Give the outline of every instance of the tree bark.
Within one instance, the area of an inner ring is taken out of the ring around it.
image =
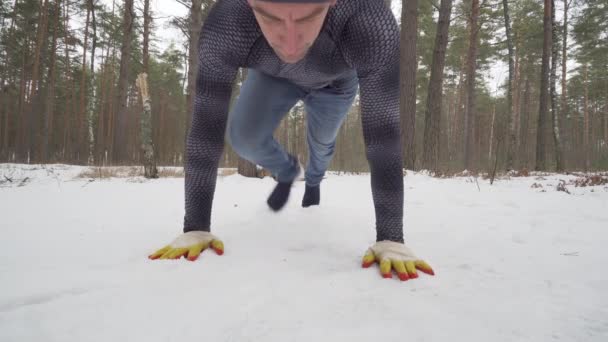
[[[495,103],[493,103],[492,110],[491,120],[490,129],[490,134],[488,142],[489,149],[488,154],[488,162],[492,161],[494,141],[495,130],[496,112]]]
[[[425,118],[423,169],[438,171],[438,166],[440,143],[440,137],[441,117],[443,97],[443,80],[446,50],[448,38],[452,0],[442,0],[440,6],[432,65],[428,91]]]
[[[102,52],[101,55],[103,60],[102,61],[100,71],[101,76],[100,85],[100,92],[99,96],[100,100],[100,104],[98,114],[97,136],[95,153],[97,166],[101,164],[102,152],[106,145],[106,117],[105,113],[106,109],[107,93],[106,89],[107,85],[108,74],[107,69],[109,53],[109,47],[102,48]]]
[[[84,125],[88,122],[87,109],[87,64],[86,60],[88,44],[88,33],[90,21],[92,2],[91,0],[87,1],[87,11],[84,34],[81,75],[80,92],[80,102],[78,125],[78,137],[77,142],[79,154],[87,155],[86,150],[87,152],[85,141],[86,133],[85,127],[89,127],[89,125]],[[89,151],[89,155],[93,151]]]
[[[143,109],[143,114],[141,120],[141,146],[144,159],[144,176],[147,178],[158,178],[158,172],[156,164],[157,153],[153,141],[153,129],[151,103],[148,88],[147,76],[149,71],[149,41],[151,20],[150,9],[150,0],[145,0],[144,5],[144,26],[143,49],[143,72],[138,78],[138,85],[142,99]]]
[[[92,38],[92,43],[90,61],[90,72],[92,76],[94,73],[95,53],[97,46],[97,23],[96,18],[95,5],[94,0],[89,0],[90,2],[90,6],[92,18],[91,22],[93,31]]]
[[[158,172],[156,164],[156,159],[155,150],[152,138],[152,119],[151,102],[148,89],[147,74],[142,72],[137,79],[137,83],[141,96],[143,107],[143,114],[141,120],[141,146],[144,158],[144,174],[145,178],[158,178]]]
[[[41,6],[39,9],[39,19],[38,23],[37,34],[34,57],[33,65],[32,70],[32,75],[31,84],[29,92],[28,101],[31,103],[32,100],[39,87],[38,83],[39,81],[40,63],[41,57],[41,51],[43,43],[46,37],[47,30],[48,16],[47,17],[48,9],[48,0],[44,0],[43,4],[41,0]]]
[[[588,69],[587,64],[583,64],[584,90],[584,101],[583,105],[584,117],[583,147],[584,151],[584,170],[587,171],[590,169],[590,147],[589,130],[590,126],[589,107],[589,102],[588,79]]]
[[[108,106],[107,113],[107,134],[105,138],[105,142],[102,159],[106,162],[113,159],[114,143],[115,121],[115,93],[116,89],[115,82],[115,74],[113,70],[109,70],[109,79],[108,83],[109,87],[107,91],[109,95],[107,106]],[[116,59],[116,40],[112,40],[111,49],[112,49],[112,53],[110,65],[113,69]],[[116,6],[116,0],[112,0],[112,16],[115,16]]]
[[[516,131],[515,124],[516,126],[515,112],[513,104],[513,87],[515,79],[514,72],[515,72],[514,61],[514,52],[513,41],[511,33],[511,29],[508,4],[508,0],[503,0],[503,5],[508,53],[509,76],[507,90],[507,107],[510,112],[507,116],[509,124],[509,137],[507,149],[507,163],[506,167],[508,171],[514,169],[514,162],[513,162],[516,145]]]
[[[64,28],[65,56],[65,64],[66,84],[68,84],[68,90],[65,99],[65,111],[63,117],[63,124],[62,155],[62,159],[65,160],[70,155],[71,151],[70,137],[71,129],[70,125],[73,121],[75,112],[73,110],[75,99],[73,95],[73,77],[71,70],[71,66],[69,53],[70,45],[68,42],[69,36],[69,28],[68,24],[70,20],[69,5],[69,1],[64,1],[64,20],[63,24]]]
[[[127,141],[126,136],[126,130],[128,122],[127,113],[127,97],[130,78],[129,67],[131,56],[131,47],[133,31],[134,12],[133,9],[133,0],[125,0],[124,13],[124,18],[122,26],[123,33],[123,37],[121,49],[120,68],[116,101],[117,106],[115,131],[114,140],[114,161],[123,161],[127,158],[126,151],[127,153],[126,145]]]
[[[416,152],[415,147],[415,128],[416,106],[416,80],[417,62],[416,55],[417,33],[417,15],[418,0],[403,0],[401,21],[402,27],[400,39],[401,43],[400,82],[401,99],[400,103],[401,127],[402,142],[404,145],[403,151],[404,168],[409,169],[415,169]]]
[[[516,159],[520,144],[521,128],[521,65],[520,60],[519,53],[516,49],[515,53],[514,76],[512,89],[513,101],[513,105],[512,109],[515,122],[515,142],[514,149],[512,152],[513,163],[513,167],[516,167]]]
[[[557,77],[556,79],[558,53],[557,41],[557,27],[555,19],[555,4],[554,0],[551,0],[552,36],[552,48],[551,67],[550,84],[551,108],[553,128],[553,137],[555,149],[556,171],[561,173],[564,169],[563,156],[559,122],[559,113],[557,107],[557,98],[556,87]]]
[[[543,51],[542,55],[540,91],[539,106],[539,111],[537,131],[536,164],[535,168],[537,171],[546,170],[546,149],[548,105],[549,96],[548,96],[550,64],[549,66],[552,41],[552,32],[551,28],[552,24],[551,15],[552,0],[544,0],[544,28]]]
[[[461,160],[463,156],[460,152],[464,151],[464,119],[466,107],[466,98],[465,100],[466,92],[466,81],[465,77],[466,71],[466,58],[463,54],[461,57],[461,64],[457,89],[457,100],[455,116],[455,127],[454,142],[455,150],[460,151],[457,156],[457,160]]]
[[[569,0],[564,0],[563,26],[562,41],[562,70],[561,89],[561,105],[560,107],[564,117],[568,117],[567,90],[567,50],[568,42],[567,38],[568,34],[568,16]],[[572,145],[575,143],[572,141],[573,137],[570,137]],[[572,117],[569,121],[573,121]],[[571,148],[574,146],[569,147]]]
[[[528,168],[528,157],[529,153],[528,146],[529,131],[530,113],[531,91],[531,83],[530,78],[526,76],[525,79],[523,98],[523,104],[521,114],[521,132],[520,157],[521,162],[520,163],[523,168]]]
[[[149,45],[150,27],[151,23],[150,4],[150,0],[144,0],[144,16],[143,49],[143,72],[147,74],[149,71]]]
[[[470,170],[472,166],[472,160],[474,141],[473,137],[474,121],[476,119],[475,98],[476,59],[477,55],[478,35],[479,29],[478,24],[480,9],[479,0],[472,0],[472,7],[470,21],[470,25],[469,47],[467,57],[467,101],[464,122],[465,120],[464,135],[464,158],[465,162],[464,165],[465,169]]]
[[[36,123],[36,114],[39,110],[37,106],[39,98],[40,85],[41,57],[42,50],[46,40],[48,21],[48,0],[40,1],[36,40],[34,48],[34,58],[31,73],[31,81],[29,87],[28,97],[25,101],[27,105],[24,118],[25,120],[23,128],[26,130],[24,136],[24,147],[27,154],[27,163],[36,158],[34,148],[36,145],[35,139],[37,131],[39,133],[39,127]]]
[[[56,51],[58,35],[58,24],[60,20],[60,6],[61,0],[56,0],[54,11],[55,17],[52,21],[53,25],[53,34],[51,51],[52,51],[48,74],[48,84],[45,104],[44,123],[40,148],[41,154],[41,159],[44,163],[49,161],[49,151],[54,152],[52,148],[49,148],[53,141],[53,135],[54,129],[53,125],[54,115],[55,97],[56,55]]]

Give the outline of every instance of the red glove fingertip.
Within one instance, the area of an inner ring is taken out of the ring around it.
[[[410,278],[407,273],[399,273],[398,276],[401,281],[406,281],[410,279]]]

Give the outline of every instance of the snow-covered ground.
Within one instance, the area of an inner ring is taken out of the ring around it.
[[[466,177],[439,179],[409,172],[406,178],[406,243],[435,269],[436,276],[421,275],[418,279],[402,282],[397,279],[382,279],[377,265],[365,270],[360,265],[365,250],[375,241],[374,216],[368,175],[329,175],[322,185],[322,206],[303,210],[299,205],[305,184],[296,183],[288,208],[277,214],[268,211],[264,200],[273,187],[272,179],[248,179],[235,175],[218,177],[212,231],[223,240],[227,249],[222,257],[206,250],[197,261],[149,261],[146,256],[180,234],[183,215],[183,177],[148,181],[135,177],[104,179],[74,178],[85,168],[59,165],[33,166],[2,164],[0,170],[0,341],[350,341],[608,341],[608,186],[578,187],[565,185],[570,194],[555,189],[560,179],[570,183],[576,176],[555,175],[500,179],[491,186],[487,180]]]

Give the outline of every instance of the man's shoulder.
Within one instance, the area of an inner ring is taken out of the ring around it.
[[[238,34],[241,32],[247,32],[257,27],[254,15],[246,0],[219,0],[213,4],[208,16],[203,25],[205,27],[210,26],[226,34]]]
[[[366,32],[370,29],[377,29],[378,21],[384,21],[388,18],[394,19],[391,9],[386,6],[385,0],[338,0],[335,7],[332,10],[333,29],[338,31],[340,39],[349,39],[351,35],[365,35],[372,34],[375,32]]]
[[[243,58],[247,55],[254,41],[261,36],[261,32],[255,20],[253,13],[246,0],[218,0],[213,6],[203,24],[200,40],[200,45],[201,53],[207,58],[216,56],[224,60],[231,60],[232,64],[237,63],[242,63]]]

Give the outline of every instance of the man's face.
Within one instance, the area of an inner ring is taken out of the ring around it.
[[[258,23],[266,39],[277,55],[283,62],[292,64],[302,60],[318,36],[330,6],[334,5],[337,0],[332,0],[325,3],[279,3],[256,0],[248,0],[249,5],[251,6]]]

